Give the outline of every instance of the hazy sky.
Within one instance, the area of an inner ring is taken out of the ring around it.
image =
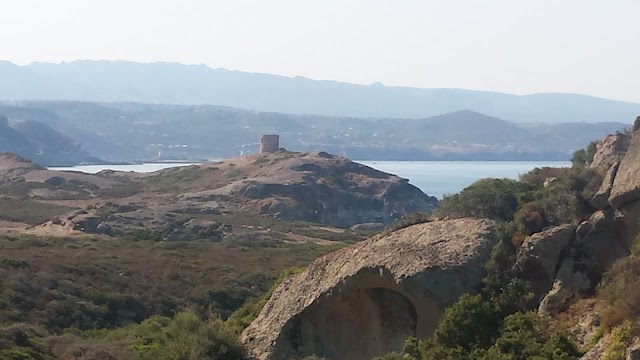
[[[523,94],[537,92],[574,92],[631,101],[640,102],[640,0],[327,0],[175,0],[0,0],[0,59],[22,64],[38,61],[58,62],[79,59],[120,59],[145,62],[169,61],[248,71],[335,80],[366,84],[379,81],[385,84],[419,87],[455,87]]]

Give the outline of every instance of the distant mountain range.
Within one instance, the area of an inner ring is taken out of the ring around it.
[[[467,110],[421,119],[359,118],[288,114],[250,111],[218,106],[156,105],[133,103],[114,103],[27,101],[0,102],[0,115],[7,115],[13,127],[4,126],[5,137],[14,149],[40,149],[40,157],[29,156],[27,150],[13,151],[48,166],[53,160],[41,161],[37,159],[55,159],[61,148],[77,157],[65,157],[68,164],[80,162],[90,154],[109,161],[164,160],[200,160],[214,158],[226,158],[257,151],[260,134],[272,133],[281,135],[281,147],[296,151],[316,151],[321,150],[359,160],[568,160],[573,151],[606,134],[624,129],[628,125],[618,122],[596,123],[519,124]],[[620,120],[631,122],[633,118]],[[0,151],[8,151],[5,146]]]
[[[62,64],[38,63],[22,66],[0,61],[0,100],[68,100],[108,102],[121,102],[125,101],[164,104],[180,104],[187,105],[214,104],[264,112],[334,116],[389,118],[424,118],[464,110],[470,110],[517,123],[613,122],[635,118],[640,112],[640,104],[610,100],[575,94],[538,94],[519,96],[499,93],[456,89],[422,89],[403,87],[388,87],[378,83],[367,86],[330,81],[319,81],[301,77],[291,78],[281,76],[215,69],[202,65],[185,65],[173,63],[138,63],[119,61],[76,61]]]

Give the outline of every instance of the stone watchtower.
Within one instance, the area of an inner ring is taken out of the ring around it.
[[[271,153],[278,152],[279,150],[279,135],[262,135],[260,139],[260,144],[259,153]]]

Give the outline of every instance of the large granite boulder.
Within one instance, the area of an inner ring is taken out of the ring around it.
[[[404,340],[409,336],[428,337],[433,333],[446,306],[451,304],[462,294],[479,290],[484,265],[497,239],[494,222],[488,220],[459,219],[437,221],[411,226],[386,235],[376,237],[322,257],[313,262],[306,271],[289,278],[278,287],[255,321],[243,332],[241,339],[254,359],[299,359],[313,354],[332,359],[363,360],[402,349]]]
[[[561,225],[532,235],[526,238],[518,251],[517,259],[513,269],[517,270],[521,277],[530,281],[536,295],[541,296],[547,292],[551,288],[557,272],[561,255],[564,249],[575,238],[575,228],[571,225]]]
[[[600,273],[604,272],[618,259],[629,254],[629,246],[625,240],[624,229],[621,225],[622,217],[615,209],[609,208],[609,209],[597,211],[590,216],[589,219],[580,224],[576,232],[576,247],[581,253],[586,255],[592,262],[592,267],[595,272]]]
[[[602,173],[603,173],[615,163],[621,161],[629,147],[630,139],[629,135],[622,133],[608,134],[598,142],[596,146],[596,151],[589,167],[597,169]]]
[[[539,305],[538,313],[544,316],[550,316],[564,309],[574,297],[581,293],[586,292],[591,289],[592,285],[590,280],[586,274],[576,269],[573,259],[568,259],[564,260],[557,273],[551,289],[544,297]]]
[[[621,161],[614,180],[609,199],[609,202],[614,208],[618,209],[632,202],[637,201],[640,197],[640,136],[636,131],[631,138],[630,144],[625,156]]]
[[[592,205],[599,209],[607,209],[610,205],[608,201],[609,197],[610,197],[616,175],[619,168],[620,162],[616,162],[607,170],[600,188],[597,192],[592,199]]]

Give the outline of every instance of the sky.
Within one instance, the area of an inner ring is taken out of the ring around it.
[[[207,65],[211,67],[366,84],[381,82],[386,85],[431,88],[462,88],[520,94],[544,92],[568,92],[636,102],[640,102],[640,0],[370,0],[107,0],[0,0],[0,59],[23,65],[36,61],[57,62],[84,59],[126,60],[144,62],[164,61]]]

